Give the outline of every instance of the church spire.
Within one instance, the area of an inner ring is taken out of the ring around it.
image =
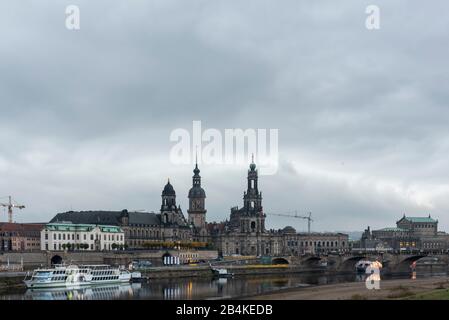
[[[252,153],[252,161],[250,165],[250,169],[251,171],[255,171],[256,167],[256,164],[254,162],[254,153]]]
[[[195,163],[195,167],[193,171],[195,175],[195,176],[199,176],[200,171],[198,167],[198,146],[196,146],[196,150]]]

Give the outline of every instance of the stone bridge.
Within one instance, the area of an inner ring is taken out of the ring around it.
[[[359,254],[335,255],[315,255],[293,256],[281,256],[272,258],[272,264],[286,264],[303,266],[306,268],[326,268],[327,270],[340,271],[353,271],[357,262],[362,260],[377,261],[381,262],[383,266],[383,269],[389,272],[407,272],[411,271],[411,266],[414,262],[426,257],[433,257],[437,258],[439,262],[449,266],[449,254],[403,254],[381,253],[361,253]]]

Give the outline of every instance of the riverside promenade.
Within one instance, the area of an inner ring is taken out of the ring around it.
[[[257,300],[380,300],[411,299],[415,300],[438,299],[449,300],[449,276],[441,276],[439,277],[434,277],[418,279],[405,279],[383,280],[381,281],[379,290],[368,290],[363,282],[353,282],[334,284],[285,289],[278,292],[245,297],[244,299]]]

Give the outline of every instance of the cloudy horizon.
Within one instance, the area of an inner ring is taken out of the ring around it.
[[[167,0],[136,1],[130,4],[120,1],[24,1],[8,1],[0,3],[0,109],[0,203],[9,195],[27,208],[15,211],[16,222],[46,222],[58,213],[73,210],[160,210],[161,192],[169,177],[177,193],[177,201],[186,216],[193,164],[175,165],[169,161],[171,147],[170,133],[177,128],[192,129],[192,121],[200,120],[204,128],[279,129],[279,167],[277,173],[259,177],[264,210],[268,213],[299,212],[313,214],[312,231],[348,231],[393,226],[403,216],[431,216],[439,220],[439,230],[449,231],[449,167],[446,162],[449,157],[449,89],[448,56],[449,20],[445,17],[449,3],[436,0],[431,6],[419,1],[299,1],[249,0],[245,1]],[[241,206],[246,183],[247,165],[201,165],[202,184],[206,192],[207,221],[228,220],[231,206]],[[281,228],[289,224],[299,230],[307,230],[307,221],[267,215],[267,228]],[[65,26],[65,7],[72,4],[80,7],[81,30],[68,30]],[[379,5],[381,16],[379,31],[365,28],[366,7],[371,4]],[[7,213],[1,208],[0,221],[7,221]]]

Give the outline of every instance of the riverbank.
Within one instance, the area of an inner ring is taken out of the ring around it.
[[[237,276],[254,275],[271,275],[293,273],[302,273],[325,272],[325,270],[317,268],[306,268],[298,266],[280,265],[262,265],[235,265],[221,266],[229,271],[228,272],[232,273]],[[210,277],[212,274],[211,268],[207,265],[200,265],[196,266],[176,266],[154,267],[142,272],[143,276],[149,279],[176,278],[199,277]]]
[[[449,276],[436,277],[417,279],[406,279],[384,280],[381,281],[379,290],[368,290],[363,282],[354,282],[298,288],[293,288],[287,289],[274,293],[270,293],[246,297],[243,299],[258,300],[380,300],[403,299],[414,299],[418,300],[425,299],[449,299]]]

